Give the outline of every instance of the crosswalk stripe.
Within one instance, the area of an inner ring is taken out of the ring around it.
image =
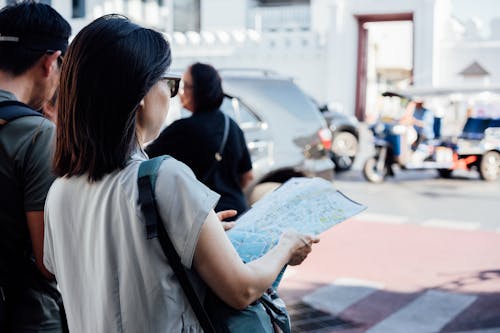
[[[480,329],[474,330],[462,331],[456,332],[452,332],[455,333],[500,333],[500,327],[497,327],[495,328]]]
[[[355,286],[370,287],[378,289],[382,289],[384,287],[383,283],[374,281],[370,281],[361,279],[345,277],[341,277],[343,278],[339,278],[335,279],[334,283],[335,285],[346,286]]]
[[[396,333],[400,332],[409,333],[425,333],[438,332],[451,320],[462,311],[474,302],[477,298],[477,296],[453,294],[441,291],[429,290],[412,302],[398,311],[394,313],[368,330],[367,333],[381,333],[392,332]]]
[[[432,227],[444,228],[448,229],[467,230],[474,230],[479,229],[481,223],[477,222],[456,221],[437,219],[430,219],[423,222],[422,223],[423,226]]]
[[[368,286],[364,286],[358,283],[357,285],[348,285],[335,283],[330,285],[323,287],[317,289],[311,293],[303,297],[302,301],[317,309],[334,314],[339,314],[353,304],[379,290],[379,288]]]

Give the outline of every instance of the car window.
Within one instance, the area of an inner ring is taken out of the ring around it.
[[[257,117],[253,114],[247,106],[240,101],[238,104],[239,105],[238,112],[240,120],[240,121],[242,125],[247,123],[252,124],[258,123],[259,121]]]
[[[235,112],[232,101],[232,98],[225,96],[223,100],[223,102],[220,108],[220,110],[232,118],[237,122],[239,123],[239,121]]]
[[[322,118],[318,109],[304,93],[300,89],[297,85],[290,80],[245,78],[243,79],[230,79],[226,80],[226,87],[229,93],[234,94],[241,98],[246,104],[253,108],[256,104],[260,106],[256,108],[261,112],[269,112],[277,108],[290,112],[293,116],[301,120],[312,121],[317,121]]]
[[[233,97],[225,96],[222,104],[220,108],[222,111],[234,119],[241,127],[250,126],[257,124],[260,122],[257,116],[253,114],[251,110],[237,98]]]
[[[317,117],[318,111],[316,107],[304,93],[291,81],[272,81],[268,83],[271,87],[268,91],[273,93],[277,101],[285,108],[299,118],[306,120]]]

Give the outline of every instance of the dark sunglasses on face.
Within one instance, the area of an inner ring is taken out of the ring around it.
[[[170,90],[170,97],[172,98],[176,96],[179,90],[179,86],[181,78],[179,75],[178,75],[167,73],[168,74],[164,74],[161,78],[163,80],[167,80],[167,84]]]

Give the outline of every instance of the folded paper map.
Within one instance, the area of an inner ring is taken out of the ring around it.
[[[277,244],[282,233],[290,228],[304,234],[318,235],[337,224],[365,210],[366,206],[353,201],[334,188],[332,183],[320,178],[292,178],[277,189],[264,197],[259,201],[248,211],[236,221],[236,225],[227,234],[243,261],[249,262],[260,257]]]

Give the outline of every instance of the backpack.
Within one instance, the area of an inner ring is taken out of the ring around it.
[[[5,101],[0,103],[0,129],[6,124],[22,117],[31,116],[44,117],[41,113],[35,111],[25,104],[17,101]],[[57,291],[45,285],[44,281],[39,280],[42,278],[33,277],[33,281],[35,288],[54,300],[59,308],[59,314],[63,332],[68,332],[66,318],[61,296]],[[7,329],[8,315],[8,304],[10,289],[3,289],[6,287],[0,285],[0,331],[3,331]],[[30,309],[34,311],[38,309],[29,308],[34,305],[26,304],[26,316],[37,315],[36,313],[31,313]],[[34,275],[38,274],[35,267],[31,267],[33,272],[29,273]],[[0,193],[0,200],[3,195],[11,195],[8,193]],[[27,155],[29,155],[32,146],[30,146]],[[23,296],[26,297],[36,297],[34,296]],[[29,295],[33,295],[31,292]]]
[[[23,103],[16,101],[5,101],[0,103],[0,126],[2,126],[9,122],[22,117],[27,116],[37,116],[44,117],[41,113],[34,111],[28,106]]]

